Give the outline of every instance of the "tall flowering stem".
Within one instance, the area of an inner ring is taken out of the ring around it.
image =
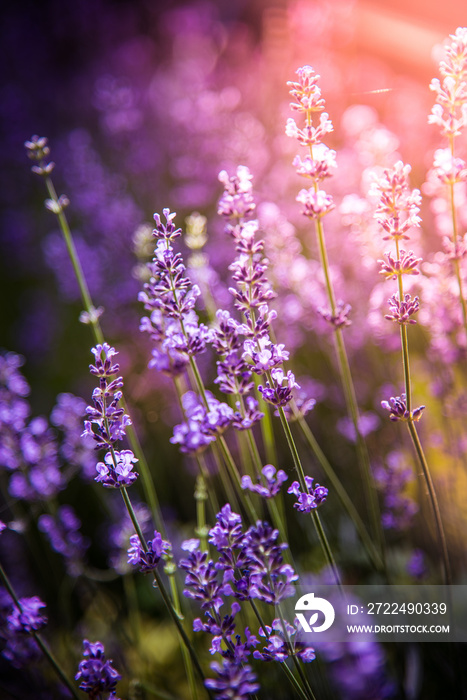
[[[173,242],[181,236],[181,229],[174,226],[175,213],[167,209],[163,209],[165,223],[158,214],[154,215],[156,225],[153,234],[157,242],[152,262],[148,266],[152,276],[139,297],[151,315],[142,320],[141,328],[149,332],[154,340],[159,340],[159,345],[153,353],[154,359],[152,364],[175,378],[189,367],[198,396],[193,392],[186,392],[182,398],[184,413],[188,420],[175,428],[172,441],[181,445],[181,450],[187,453],[196,454],[212,443],[214,451],[218,445],[228,472],[240,490],[241,478],[226,441],[222,434],[234,420],[234,412],[228,404],[219,401],[206,389],[196,361],[196,355],[204,351],[208,332],[207,328],[199,322],[194,307],[201,292],[185,275],[185,266],[181,255],[174,250]],[[247,497],[245,501],[253,522],[257,517],[251,499]]]
[[[67,688],[71,695],[75,700],[79,700],[80,697],[74,685],[67,676],[50,649],[38,631],[47,621],[45,617],[36,615],[37,622],[31,619],[31,615],[24,608],[25,602],[32,599],[19,599],[3,567],[0,562],[0,579],[13,601],[18,614],[16,623],[16,627],[21,626],[24,632],[30,635],[34,640],[60,680]],[[36,610],[40,607],[44,607],[37,598],[37,602],[35,606]]]
[[[309,218],[314,220],[320,259],[324,275],[326,291],[330,308],[320,312],[333,328],[337,360],[348,413],[355,429],[358,458],[366,492],[366,497],[374,533],[381,551],[383,551],[383,538],[376,492],[372,479],[368,451],[360,429],[358,406],[342,330],[345,326],[350,324],[348,317],[350,306],[341,302],[337,302],[331,278],[322,218],[334,209],[333,198],[322,189],[324,180],[331,176],[336,166],[335,152],[323,143],[323,138],[334,129],[325,109],[325,103],[318,85],[319,75],[308,65],[297,70],[298,82],[287,82],[291,89],[290,93],[295,100],[290,107],[304,116],[305,123],[301,129],[291,117],[287,120],[286,132],[288,136],[296,139],[308,152],[304,159],[297,155],[294,162],[298,174],[311,180],[312,188],[302,189],[297,196],[297,201],[303,205],[302,213]],[[315,126],[312,118],[315,113],[320,113],[319,121]]]
[[[435,154],[433,172],[441,184],[448,187],[450,208],[452,223],[452,242],[450,257],[453,263],[458,285],[464,330],[467,344],[467,304],[464,291],[464,284],[460,262],[465,253],[465,244],[458,230],[457,211],[455,197],[456,185],[467,181],[467,163],[455,155],[455,140],[462,132],[467,124],[467,28],[459,26],[454,35],[450,35],[451,42],[445,49],[444,59],[439,64],[441,79],[436,78],[431,81],[430,88],[436,95],[436,102],[427,121],[440,127],[443,135],[447,137],[449,146],[447,151],[440,148]]]
[[[80,291],[81,298],[84,309],[80,317],[81,322],[90,325],[96,345],[104,345],[105,341],[99,318],[103,312],[103,308],[94,306],[84,272],[82,268],[65,211],[70,202],[65,194],[58,197],[51,175],[55,166],[54,162],[49,160],[50,153],[47,138],[34,136],[25,145],[28,157],[36,164],[32,166],[32,171],[43,178],[49,197],[45,202],[46,208],[56,215]],[[144,491],[157,527],[163,532],[165,528],[157,494],[151,474],[138,437],[132,425],[128,427],[128,438],[134,452],[137,456],[139,462]]]
[[[399,325],[400,330],[405,389],[405,393],[398,397],[392,397],[387,401],[382,401],[382,406],[389,411],[389,417],[393,422],[402,421],[406,422],[418,459],[420,463],[432,506],[443,560],[444,576],[446,583],[451,583],[450,565],[446,539],[439,506],[434,485],[415,424],[422,416],[424,406],[413,408],[408,336],[408,326],[416,323],[414,316],[419,308],[419,300],[417,296],[413,297],[404,290],[404,277],[418,275],[421,258],[417,258],[413,251],[406,251],[400,247],[402,242],[410,239],[408,234],[413,227],[419,226],[420,220],[418,215],[421,198],[418,190],[410,190],[408,181],[410,166],[398,161],[392,169],[386,169],[380,177],[375,177],[371,192],[378,197],[378,203],[375,213],[375,217],[384,234],[383,240],[392,241],[395,247],[395,255],[390,251],[385,253],[384,259],[379,261],[381,266],[380,273],[388,280],[397,280],[397,292],[389,300],[390,313],[384,318]]]
[[[282,425],[304,493],[308,494],[308,487],[298,452],[283,408],[291,402],[293,389],[299,387],[292,372],[284,370],[284,363],[290,357],[284,345],[273,342],[271,336],[271,325],[277,314],[269,308],[269,303],[276,296],[266,275],[268,261],[264,254],[264,241],[256,238],[259,226],[258,221],[249,217],[255,213],[250,171],[244,166],[239,166],[235,175],[230,178],[224,170],[218,175],[225,188],[217,210],[226,220],[226,233],[235,241],[237,257],[230,266],[236,286],[229,290],[234,298],[234,305],[242,314],[243,323],[238,323],[225,312],[220,312],[221,326],[218,332],[214,334],[214,345],[218,351],[225,346],[225,337],[230,336],[230,362],[218,362],[218,381],[225,392],[231,385],[238,386],[235,376],[240,371],[243,380],[242,393],[246,394],[253,388],[250,379],[252,373],[265,379],[264,384],[258,385],[258,390],[265,402],[274,406],[280,417]],[[331,549],[317,514],[313,511],[312,518],[327,560],[339,582],[339,576]],[[251,416],[246,425],[238,425],[240,429],[251,429]],[[255,420],[262,418],[255,408]]]

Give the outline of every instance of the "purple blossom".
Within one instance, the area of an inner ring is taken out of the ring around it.
[[[216,691],[216,700],[249,700],[251,694],[256,692],[261,688],[257,682],[256,675],[248,664],[243,664],[236,660],[228,658],[223,658],[221,663],[215,662],[210,667],[217,673],[217,679],[206,679],[205,684],[207,688]]]
[[[39,611],[47,606],[36,596],[29,598],[19,598],[19,607],[14,605],[11,613],[7,616],[6,620],[9,631],[13,633],[17,633],[21,632],[29,634],[41,630],[47,623],[47,618]]]
[[[249,475],[244,475],[241,480],[241,484],[242,488],[255,492],[265,498],[271,498],[279,493],[281,486],[288,478],[283,470],[278,470],[276,474],[276,468],[272,465],[266,465],[262,470],[262,472],[266,485],[263,485],[260,481],[254,485]]]
[[[412,251],[407,252],[401,248],[399,258],[395,258],[389,251],[385,253],[386,260],[379,260],[381,267],[380,274],[384,275],[386,279],[391,279],[396,280],[400,274],[413,275],[419,275],[418,265],[422,262],[422,258],[417,258]]]
[[[217,572],[212,560],[208,559],[207,552],[201,552],[199,549],[199,540],[188,540],[182,547],[188,554],[187,558],[180,560],[179,567],[185,570],[187,573],[185,580],[186,589],[184,591],[184,595],[189,598],[201,601],[201,608],[204,610],[214,610],[217,614],[223,603],[222,594],[223,590],[217,579]]]
[[[416,320],[411,318],[411,316],[418,312],[420,305],[418,295],[412,299],[411,294],[405,293],[403,301],[400,301],[398,294],[394,294],[389,300],[388,302],[391,312],[390,314],[385,315],[385,319],[399,323],[400,325],[409,324],[416,324]]]
[[[345,327],[351,325],[352,322],[349,320],[348,316],[351,310],[350,304],[347,304],[342,301],[339,301],[336,306],[334,313],[329,310],[322,308],[318,308],[317,311],[322,317],[336,329]]]
[[[182,401],[185,417],[185,422],[174,427],[174,434],[170,441],[175,444],[180,444],[180,450],[185,453],[194,453],[202,451],[222,433],[232,422],[234,418],[234,411],[229,405],[216,399],[210,391],[205,392],[208,409],[195,393],[190,391],[183,394]]]
[[[258,389],[265,401],[277,406],[285,406],[292,398],[292,389],[300,387],[295,380],[295,375],[289,370],[286,375],[281,368],[273,368],[270,373],[272,381],[265,382],[265,386],[259,386]]]
[[[181,235],[181,229],[175,229],[173,220],[176,214],[164,209],[167,224],[163,224],[158,214],[154,215],[156,226],[153,234],[157,241],[152,262],[147,265],[151,278],[145,285],[145,290],[137,296],[151,316],[141,319],[140,330],[148,332],[155,346],[150,366],[171,376],[178,376],[189,362],[189,357],[204,352],[208,329],[200,323],[194,308],[197,299],[201,293],[198,285],[193,285],[190,279],[184,275],[186,269],[181,255],[175,251],[170,244]]]
[[[256,423],[263,419],[264,413],[258,410],[259,402],[252,396],[247,396],[242,406],[238,401],[236,405],[237,410],[235,413],[232,423],[233,427],[239,430],[248,430]]]
[[[257,521],[256,525],[251,527],[245,535],[243,546],[243,554],[246,561],[245,567],[249,573],[249,596],[257,598],[269,604],[276,605],[283,599],[293,594],[294,590],[293,584],[298,578],[292,567],[283,561],[282,551],[289,546],[285,543],[277,544],[279,534],[278,530],[274,529],[266,522]]]
[[[420,191],[415,189],[410,191],[408,181],[408,177],[411,169],[409,165],[405,165],[399,160],[392,169],[385,169],[380,176],[376,176],[371,189],[371,195],[378,197],[378,204],[374,216],[385,233],[383,240],[401,240],[409,238],[407,234],[412,227],[418,227],[420,223],[419,212],[421,202]]]
[[[114,488],[118,488],[130,486],[138,477],[138,473],[133,472],[133,465],[138,461],[131,450],[123,450],[121,451],[113,450],[106,453],[104,458],[104,462],[97,463],[96,468],[98,475],[95,480],[102,483],[104,487]]]
[[[287,660],[290,656],[295,656],[305,663],[313,661],[316,657],[314,649],[308,646],[302,641],[295,638],[297,634],[297,628],[286,621],[283,623],[281,619],[274,619],[271,626],[266,625],[265,629],[260,628],[259,635],[267,638],[268,644],[260,651],[254,651],[253,656],[257,659],[264,661],[275,661],[281,663]]]
[[[391,421],[395,421],[404,420],[402,421],[412,420],[419,421],[426,406],[423,405],[415,409],[411,412],[408,411],[406,401],[406,394],[402,394],[398,397],[392,397],[387,401],[382,401],[381,406],[390,412],[389,417]]]
[[[112,665],[112,660],[107,660],[104,653],[104,645],[100,642],[91,643],[86,638],[83,642],[83,655],[85,658],[80,662],[78,672],[75,676],[75,680],[80,681],[79,688],[88,694],[90,699],[99,697],[101,692],[114,692],[118,681],[121,680],[121,676]]]
[[[289,488],[287,492],[294,495],[297,499],[297,501],[294,505],[295,508],[301,512],[310,512],[325,502],[328,494],[328,489],[318,484],[314,487],[313,486],[314,479],[308,476],[305,476],[305,483],[307,488],[307,492],[303,492],[298,481],[294,481]]]
[[[95,365],[90,365],[90,372],[99,378],[99,386],[95,388],[92,395],[94,406],[87,406],[86,411],[88,420],[84,423],[85,429],[81,436],[91,436],[95,441],[96,445],[95,449],[111,447],[125,436],[126,429],[132,422],[121,405],[123,381],[122,377],[118,377],[108,382],[119,370],[119,365],[113,362],[113,358],[119,353],[105,342],[103,346],[99,344],[91,350],[96,359]]]
[[[273,344],[268,337],[263,336],[256,339],[256,341],[248,339],[244,343],[244,351],[242,358],[251,362],[253,371],[260,376],[272,369],[280,366],[289,359],[289,353],[283,349],[286,347],[282,344]]]
[[[320,219],[327,214],[332,211],[335,207],[332,196],[328,194],[323,190],[314,191],[311,187],[309,190],[303,189],[297,195],[296,200],[303,205],[302,213],[309,218]]]
[[[164,555],[169,550],[170,546],[168,542],[164,541],[158,531],[154,531],[154,538],[147,542],[147,552],[143,548],[139,537],[136,533],[130,537],[130,542],[131,546],[128,550],[128,564],[139,567],[140,573],[147,573],[154,570],[157,566],[160,560]]]
[[[244,166],[238,166],[235,176],[230,177],[225,170],[220,172],[218,178],[220,182],[224,185],[224,192],[218,204],[218,214],[223,216],[228,220],[234,223],[239,219],[243,219],[248,217],[255,211],[255,206],[252,194],[252,186],[251,182],[252,178],[248,168]]]
[[[423,551],[419,549],[415,549],[412,554],[406,566],[407,572],[417,580],[420,581],[426,576],[427,572],[427,568]]]

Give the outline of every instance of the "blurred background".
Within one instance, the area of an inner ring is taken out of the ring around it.
[[[55,166],[53,177],[57,191],[71,199],[67,214],[95,304],[105,308],[101,321],[107,340],[117,347],[134,418],[158,477],[158,488],[175,537],[189,536],[194,516],[193,469],[168,442],[180,414],[169,379],[147,369],[151,345],[138,330],[142,309],[136,298],[143,281],[142,265],[151,255],[146,241],[153,213],[167,207],[176,212],[179,226],[195,211],[208,218],[208,240],[205,251],[212,270],[211,283],[219,305],[230,304],[228,266],[234,254],[215,209],[222,189],[217,176],[221,168],[233,173],[239,164],[250,167],[278,300],[277,336],[294,355],[294,371],[318,403],[310,421],[331,461],[346,466],[341,476],[356,499],[352,441],[327,334],[316,310],[324,298],[313,237],[294,200],[301,184],[291,164],[296,147],[283,133],[290,110],[287,84],[301,65],[310,64],[317,70],[326,106],[335,127],[328,144],[338,151],[339,171],[330,188],[339,202],[339,215],[329,217],[328,242],[337,292],[353,306],[353,323],[346,336],[362,412],[367,415],[368,443],[376,464],[412,464],[410,445],[401,444],[380,408],[381,399],[401,393],[399,335],[381,318],[386,292],[381,289],[376,262],[384,249],[370,225],[356,215],[358,201],[345,199],[349,195],[362,196],[366,169],[402,159],[412,164],[412,186],[422,187],[435,149],[443,145],[439,132],[426,122],[434,100],[428,84],[437,74],[443,40],[466,22],[465,4],[459,1],[345,0],[224,0],[176,1],[125,0],[17,1],[0,10],[0,130],[2,143],[0,177],[0,348],[24,355],[32,415],[49,415],[59,392],[73,392],[88,401],[94,384],[88,373],[92,341],[89,329],[77,321],[82,310],[78,290],[54,216],[44,208],[45,191],[42,180],[31,172],[22,144],[34,134],[48,137]],[[467,404],[454,370],[445,378],[445,359],[454,356],[446,330],[433,320],[445,316],[438,298],[426,291],[425,320],[431,331],[415,330],[413,346],[419,403],[432,403],[432,413],[423,423],[443,505],[457,575],[463,581],[467,491],[464,465],[467,446],[462,430]],[[442,652],[406,650],[391,655],[389,663],[412,671],[412,697],[436,698],[453,679],[447,646]],[[427,504],[413,478],[406,492],[422,504],[413,524],[388,534],[396,567],[403,571],[417,548],[427,553],[427,576],[437,576],[437,554],[425,522]],[[396,685],[371,677],[366,687],[359,686],[366,663],[381,671],[386,661],[373,649],[371,657],[343,659],[347,666],[362,662],[356,678],[337,684],[341,698],[399,697]],[[356,577],[368,574],[357,553],[358,543],[346,539],[347,521],[332,517],[336,504],[330,499],[329,531]],[[147,643],[169,648],[166,669],[161,671],[162,685],[178,684],[173,638],[166,626],[147,626]],[[424,230],[415,241],[431,265],[441,244],[435,213],[426,201],[423,206]],[[118,555],[115,537],[113,555],[96,545],[90,554],[94,566],[114,565]],[[79,606],[69,614],[82,630],[96,614],[97,605]],[[200,361],[208,384],[214,378],[213,359],[208,353]],[[94,512],[84,529],[91,537],[93,525],[105,530],[102,515]],[[114,614],[117,595],[113,589],[100,598]],[[86,516],[82,483],[72,498]],[[39,575],[41,591],[49,591],[46,574]],[[452,323],[453,347],[457,327]]]

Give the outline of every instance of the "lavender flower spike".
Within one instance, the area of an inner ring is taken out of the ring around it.
[[[280,470],[276,472],[276,468],[272,465],[267,465],[261,470],[267,485],[259,483],[255,484],[254,485],[249,475],[244,475],[241,480],[241,484],[242,488],[257,493],[265,498],[271,498],[277,494],[280,490],[281,486],[288,478],[284,471]]]
[[[112,660],[107,660],[104,653],[104,645],[99,642],[91,643],[86,638],[83,642],[84,651],[83,652],[84,660],[80,662],[78,672],[74,679],[81,681],[79,688],[88,694],[90,699],[100,698],[100,692],[111,692],[114,699],[116,700],[114,693],[117,683],[121,678],[121,676],[112,665]]]
[[[100,462],[95,466],[98,473],[94,480],[102,483],[104,487],[119,488],[129,486],[137,479],[138,473],[132,471],[134,463],[138,461],[131,450],[118,451],[114,450],[105,454],[104,462]]]
[[[305,483],[307,488],[307,492],[301,491],[300,484],[295,480],[288,489],[288,493],[296,495],[297,501],[294,505],[295,508],[300,511],[309,513],[325,502],[328,494],[328,489],[318,484],[313,488],[313,478],[305,476]]]
[[[399,397],[390,397],[389,401],[382,401],[381,406],[390,412],[389,419],[394,422],[400,420],[405,421],[412,420],[419,421],[425,408],[424,405],[418,407],[411,412],[407,411],[406,396],[407,395],[403,394]]]
[[[147,551],[144,551],[139,538],[137,534],[130,536],[130,542],[131,546],[128,550],[128,563],[139,567],[140,573],[147,573],[154,570],[157,566],[160,560],[170,547],[169,543],[163,540],[159,532],[154,531],[154,538],[147,543]]]

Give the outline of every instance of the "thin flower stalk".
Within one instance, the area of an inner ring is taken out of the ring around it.
[[[279,663],[279,668],[284,672],[295,691],[299,694],[302,700],[313,700],[313,696],[310,697],[295,677],[292,671],[286,663]],[[253,599],[249,603],[259,623],[261,629],[266,639],[269,639],[270,635],[267,626],[262,617]]]
[[[467,343],[467,305],[460,262],[464,254],[463,241],[458,229],[456,198],[456,185],[467,181],[467,169],[465,161],[455,155],[455,140],[461,135],[467,124],[467,29],[459,27],[454,34],[449,37],[451,41],[445,48],[444,59],[438,64],[442,80],[436,78],[431,81],[430,88],[436,95],[436,102],[428,119],[429,123],[439,126],[443,135],[448,138],[448,152],[441,150],[435,152],[433,173],[442,184],[448,187],[452,229],[452,260],[458,285],[464,330]]]
[[[25,145],[28,157],[36,163],[32,168],[33,172],[42,176],[49,196],[45,206],[56,215],[79,288],[84,310],[80,316],[80,320],[91,327],[96,345],[103,345],[105,341],[99,319],[104,310],[101,306],[96,308],[93,303],[86,279],[76,248],[71,230],[64,210],[70,204],[66,195],[58,196],[51,177],[55,164],[49,160],[50,150],[45,137],[33,136]],[[131,446],[139,461],[144,492],[150,506],[156,526],[162,532],[166,531],[155,486],[137,434],[134,428],[131,424],[128,430],[128,436]],[[126,404],[124,409],[128,411]]]
[[[373,529],[380,551],[384,549],[377,497],[372,478],[368,450],[360,429],[359,410],[342,330],[350,322],[347,316],[350,309],[349,305],[337,302],[331,278],[322,218],[335,208],[332,198],[321,188],[325,179],[331,176],[336,165],[334,152],[323,144],[323,137],[334,129],[325,110],[325,103],[317,84],[319,77],[310,66],[305,66],[297,70],[298,82],[289,82],[290,92],[296,101],[290,107],[305,116],[305,125],[301,129],[293,119],[289,118],[286,128],[286,134],[295,139],[308,150],[308,154],[303,161],[298,155],[293,162],[299,174],[312,180],[312,187],[308,190],[302,189],[296,199],[303,205],[303,214],[314,221],[322,270],[324,275],[329,307],[328,311],[321,312],[323,316],[332,326],[338,366],[348,413],[355,430],[358,459],[365,488],[366,498]],[[318,124],[313,124],[313,113],[321,113]]]
[[[419,299],[405,292],[403,279],[405,275],[417,275],[420,258],[416,258],[412,251],[408,253],[400,247],[402,241],[408,241],[410,229],[420,226],[419,210],[421,198],[418,190],[410,190],[408,182],[410,167],[398,160],[393,169],[386,169],[380,177],[376,177],[372,186],[372,194],[378,197],[378,201],[375,217],[384,234],[384,240],[392,240],[395,246],[395,257],[390,252],[385,254],[385,260],[380,260],[381,272],[387,280],[397,279],[397,294],[392,296],[389,301],[390,311],[384,318],[398,324],[400,328],[402,360],[404,376],[405,393],[399,397],[392,397],[387,401],[382,402],[382,407],[389,411],[389,417],[393,422],[401,421],[406,422],[411,439],[421,466],[433,511],[443,563],[444,579],[447,585],[452,582],[448,548],[438,501],[433,481],[415,424],[421,419],[425,406],[413,408],[408,335],[408,326],[416,323],[414,316],[419,308]],[[411,264],[403,263],[409,259]]]
[[[309,490],[301,461],[292,433],[285,414],[283,407],[278,408],[280,419],[294,463],[303,493],[308,494]],[[311,518],[327,561],[333,573],[336,583],[340,586],[342,585],[338,569],[331,549],[318,514],[314,508],[310,510]]]
[[[62,683],[66,686],[72,697],[76,700],[80,700],[80,697],[74,685],[70,680],[63,669],[42,637],[36,630],[32,629],[28,631],[35,641],[44,656],[47,660]],[[11,597],[18,611],[23,615],[23,608],[21,602],[16,593],[1,563],[0,564],[0,579]]]
[[[384,563],[368,532],[366,527],[350,497],[342,483],[321,449],[314,435],[304,417],[300,415],[297,418],[297,422],[304,437],[318,461],[341,503],[347,512],[354,525],[363,545],[367,552],[369,558],[378,571],[384,571]]]
[[[199,676],[204,684],[205,676],[200,664],[196,653],[189,639],[182,623],[183,618],[179,610],[176,609],[171,598],[167,592],[159,572],[155,567],[152,571],[155,582],[170,616],[176,627],[182,641]],[[148,554],[148,546],[129,497],[126,487],[121,487],[121,492],[123,500],[141,546],[144,553]],[[209,697],[212,697],[209,691],[208,692]]]

